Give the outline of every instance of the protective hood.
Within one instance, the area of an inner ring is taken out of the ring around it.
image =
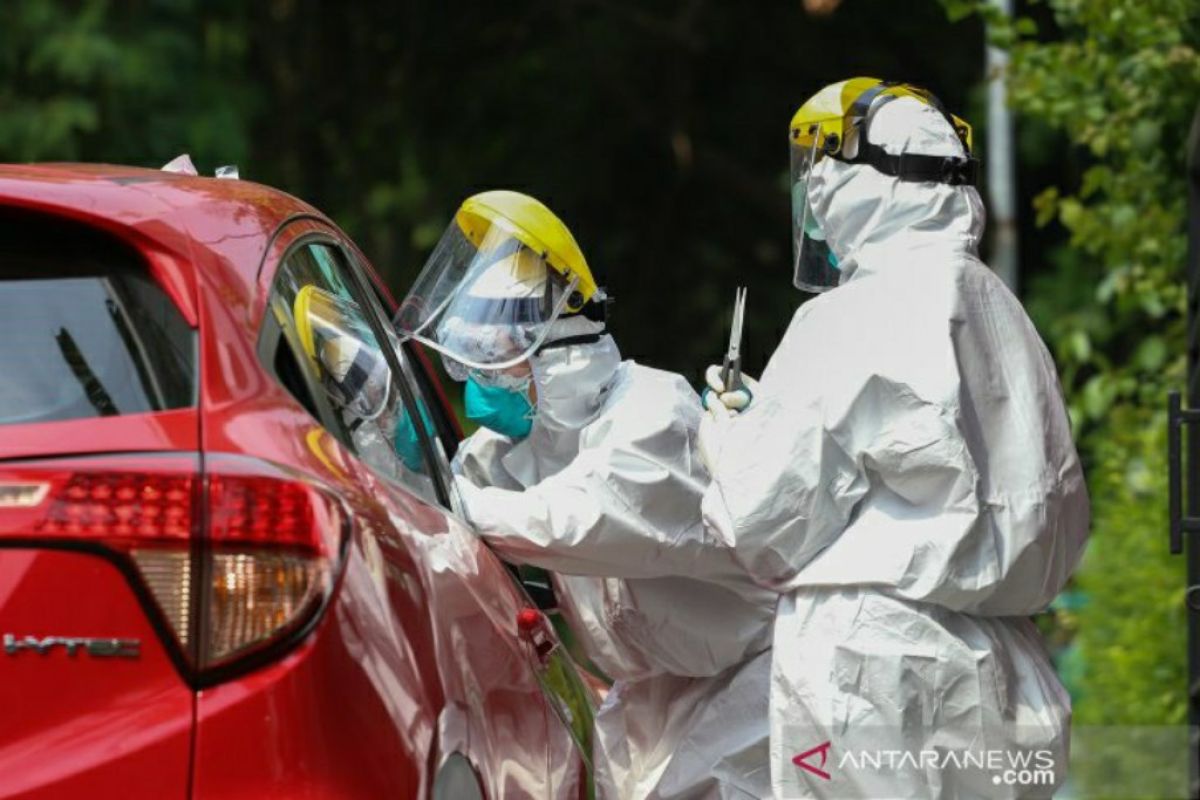
[[[975,253],[985,225],[985,210],[975,187],[903,181],[883,174],[868,165],[847,163],[827,157],[813,168],[809,200],[836,257],[845,283],[857,272],[880,267],[881,258],[907,252],[928,250]],[[867,127],[869,141],[882,146],[891,156],[906,153],[962,157],[967,155],[957,134],[937,109],[912,99],[903,98],[884,101],[872,110]]]
[[[621,364],[620,350],[611,336],[604,333],[598,341],[579,344],[552,345],[530,358],[536,395],[536,411],[529,439],[531,452],[535,455],[536,479],[542,479],[556,473],[574,458],[579,448],[579,437],[582,429],[596,417],[603,405]],[[593,335],[602,331],[602,324],[579,318],[557,321],[552,342],[570,337]]]

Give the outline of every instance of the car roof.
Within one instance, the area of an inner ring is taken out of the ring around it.
[[[309,204],[276,189],[241,179],[218,179],[145,168],[104,164],[46,163],[42,164],[0,164],[0,207],[14,207],[42,211],[88,223],[112,232],[139,246],[190,322],[195,325],[196,314],[193,302],[197,265],[220,265],[242,286],[254,286],[263,255],[274,233],[286,220],[296,217],[315,217],[334,225]]]
[[[15,206],[52,212],[110,228],[126,228],[161,246],[185,256],[195,247],[207,248],[222,256],[230,238],[247,239],[261,238],[259,252],[280,224],[296,215],[324,216],[310,205],[282,191],[250,181],[210,178],[137,167],[101,164],[47,163],[43,164],[0,164],[0,206]],[[259,264],[237,263],[252,276]],[[190,241],[190,246],[181,241],[181,236]]]

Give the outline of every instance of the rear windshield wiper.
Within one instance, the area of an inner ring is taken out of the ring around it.
[[[108,392],[93,371],[71,335],[65,328],[61,328],[55,338],[63,358],[74,376],[80,383],[89,402],[100,416],[116,416],[120,413]]]

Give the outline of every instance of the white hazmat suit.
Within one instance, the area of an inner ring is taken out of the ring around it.
[[[553,570],[560,605],[589,657],[615,682],[596,718],[596,781],[601,798],[755,798],[769,795],[767,703],[770,661],[770,630],[778,594],[755,585],[725,547],[704,531],[699,505],[709,478],[694,451],[701,410],[698,396],[680,376],[621,360],[614,341],[606,334],[596,342],[548,349],[530,359],[538,405],[530,436],[518,442],[483,428],[465,441],[455,459],[458,487],[471,522],[503,557]]]
[[[1053,363],[1019,302],[975,254],[985,216],[975,187],[898,181],[871,168],[826,158],[813,167],[809,198],[842,270],[843,284],[801,306],[766,369],[751,406],[736,418],[704,423],[715,475],[702,503],[706,523],[761,585],[784,593],[776,616],[770,704],[772,785],[776,797],[900,798],[1049,797],[1065,776],[1070,704],[1028,616],[1045,608],[1078,564],[1087,536],[1090,507]],[[868,125],[869,139],[893,153],[964,156],[959,139],[939,111],[910,98],[879,105]],[[1013,762],[1052,771],[1023,784]]]

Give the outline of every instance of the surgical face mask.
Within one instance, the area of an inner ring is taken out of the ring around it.
[[[533,407],[528,398],[529,379],[525,379],[523,389],[514,389],[480,384],[472,377],[468,377],[464,390],[465,412],[467,417],[481,425],[503,435],[519,439],[529,435],[532,426]]]
[[[804,236],[812,242],[819,243],[825,252],[825,261],[829,267],[835,270],[839,269],[838,260],[832,249],[828,247],[825,230],[809,208],[806,213],[802,214],[802,223]],[[806,203],[807,187],[805,183],[798,183],[793,189],[793,203],[795,208],[797,204]]]

